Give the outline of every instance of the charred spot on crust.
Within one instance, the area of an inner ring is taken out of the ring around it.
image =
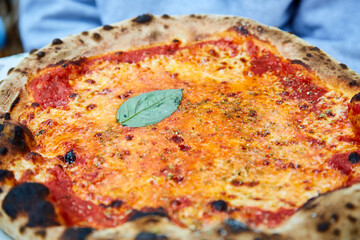
[[[191,14],[190,17],[192,18],[201,19],[205,17],[203,15]]]
[[[65,61],[63,65],[61,67],[65,68],[69,65],[81,66],[85,61],[86,59],[85,57],[81,57],[78,59],[69,61]]]
[[[55,212],[54,207],[51,202],[45,201],[44,200],[38,202],[29,213],[29,221],[27,225],[29,227],[33,227],[42,226],[46,227],[47,226],[51,226],[58,225],[56,221],[54,220],[55,218]]]
[[[39,236],[43,238],[47,237],[46,236],[46,231],[44,230],[39,230],[35,232],[35,235]]]
[[[358,220],[356,218],[350,215],[346,218],[351,222],[354,223]]]
[[[5,120],[11,120],[11,118],[10,113],[5,113],[3,117],[4,117]]]
[[[168,238],[164,235],[159,235],[154,233],[148,232],[142,232],[138,234],[135,238],[135,240],[167,240]]]
[[[310,66],[303,62],[304,61],[298,60],[291,60],[291,64],[298,64],[306,68],[306,69],[310,69]]]
[[[49,193],[48,188],[41,184],[37,183],[22,183],[12,188],[7,195],[4,200],[2,206],[5,212],[13,219],[15,219],[19,213],[23,211],[28,212],[33,206],[37,204],[37,200],[41,200],[45,198]],[[5,171],[7,170],[2,170]]]
[[[225,219],[224,223],[226,227],[229,231],[230,233],[234,234],[238,234],[238,233],[250,231],[250,230],[246,224],[231,218],[226,220]]]
[[[49,193],[48,187],[38,183],[22,183],[12,188],[7,195],[2,203],[2,207],[7,215],[11,217],[13,220],[16,219],[19,214],[26,213],[28,214],[28,222],[26,226],[31,227],[38,227],[36,226],[44,227],[53,226],[58,224],[55,220],[55,213],[53,205],[45,200]]]
[[[103,28],[105,30],[112,30],[114,27],[110,25],[104,25]]]
[[[93,228],[87,227],[82,228],[80,227],[73,227],[71,228],[67,228],[66,230],[60,238],[60,240],[85,240],[87,236],[93,232],[94,230]]]
[[[153,16],[149,14],[145,14],[141,15],[135,18],[134,21],[137,23],[141,24],[149,22],[152,20]]]
[[[250,35],[249,34],[248,30],[243,26],[237,26],[233,27],[233,31],[234,29],[238,34],[246,36]]]
[[[320,52],[320,49],[317,47],[310,47],[310,50],[313,51]]]
[[[339,65],[342,69],[346,70],[344,69],[348,69],[347,65],[343,63],[340,63]]]
[[[286,44],[287,44],[291,42],[290,40],[285,40],[281,43]]]
[[[7,75],[9,75],[14,69],[14,67],[12,67],[8,70]]]
[[[10,110],[11,112],[19,101],[20,99],[20,97],[17,97],[13,102],[11,105]]]
[[[83,31],[81,34],[84,36],[87,36],[88,34],[88,32],[87,31]]]
[[[326,221],[324,222],[322,222],[317,225],[317,229],[319,232],[323,232],[327,231],[330,227],[330,223]]]
[[[318,204],[314,202],[316,198],[310,198],[301,208],[306,210],[310,210],[315,208],[319,205]]]
[[[14,129],[13,135],[11,139],[9,141],[11,144],[21,148],[24,149],[26,148],[25,134],[23,128],[22,128],[19,126],[15,126]]]
[[[354,80],[353,80],[349,82],[349,86],[351,87],[359,85],[358,81]]]
[[[75,163],[76,157],[76,156],[73,150],[68,151],[65,155],[64,158],[64,159],[67,164],[71,164]]]
[[[37,54],[38,58],[39,59],[44,57],[45,56],[45,52],[41,51],[40,50]]]
[[[54,45],[58,45],[63,43],[64,42],[60,39],[58,38],[54,38],[56,39],[53,39],[52,44]]]
[[[351,98],[350,103],[357,102],[359,102],[360,100],[360,92],[356,94]]]
[[[92,36],[95,41],[99,41],[101,39],[101,35],[98,33],[93,33],[93,35]]]
[[[336,236],[340,236],[341,233],[339,229],[334,229],[333,234],[334,235]]]
[[[131,213],[129,215],[127,221],[133,221],[138,219],[141,218],[148,216],[156,216],[169,218],[168,214],[167,213],[164,208],[160,207],[155,209],[153,208],[144,209],[141,211],[135,210]]]
[[[312,54],[308,53],[305,55],[309,58],[313,57],[312,56]]]
[[[54,67],[63,65],[66,61],[67,60],[61,60],[56,63],[54,64],[49,64],[48,67]]]
[[[352,164],[355,164],[359,162],[360,160],[360,156],[357,152],[354,152],[350,153],[348,157],[348,161]]]
[[[2,147],[0,147],[0,156],[4,156],[8,153],[8,149],[4,146]]]
[[[228,206],[227,202],[226,202],[222,200],[216,200],[218,201],[214,201],[210,203],[211,207],[215,210],[220,211],[224,211],[224,212],[228,210]]]
[[[29,53],[32,54],[36,52],[37,51],[39,50],[35,48],[33,49],[31,49]]]
[[[161,16],[163,19],[169,19],[171,17],[167,14],[165,14]]]
[[[0,182],[2,182],[6,179],[10,179],[10,178],[14,177],[13,173],[10,171],[2,169],[0,169]]]
[[[345,207],[348,209],[355,209],[355,206],[351,203],[349,202],[345,204]]]
[[[332,221],[337,222],[339,218],[339,215],[336,213],[335,213],[331,215],[331,219]]]
[[[9,139],[9,143],[13,145],[18,148],[18,149],[22,151],[26,151],[29,149],[27,144],[26,142],[25,133],[23,128],[19,126],[15,126],[13,130],[13,133],[11,138]]]

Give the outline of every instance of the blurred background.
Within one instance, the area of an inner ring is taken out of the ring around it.
[[[18,0],[0,0],[0,19],[1,17],[0,24],[0,58],[3,57],[12,55],[23,52],[23,49],[21,43],[17,24],[18,20]]]

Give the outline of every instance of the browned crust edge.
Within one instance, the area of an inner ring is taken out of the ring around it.
[[[50,63],[58,63],[62,61],[76,59],[113,51],[126,50],[144,45],[167,43],[174,39],[181,40],[184,44],[194,41],[205,39],[214,32],[223,31],[233,26],[240,26],[246,29],[249,33],[274,44],[285,58],[296,60],[309,66],[329,85],[342,89],[344,93],[350,97],[360,91],[360,76],[319,49],[311,45],[292,34],[284,32],[274,27],[267,27],[249,19],[232,16],[200,15],[178,16],[149,16],[147,20],[131,19],[109,26],[104,26],[75,35],[69,36],[61,40],[57,39],[43,49],[34,51],[9,73],[8,77],[0,84],[0,113],[9,112],[12,104],[19,95],[26,98],[27,94],[24,87],[27,82],[27,76],[45,67]],[[291,218],[275,229],[267,229],[239,231],[235,231],[224,224],[199,232],[181,228],[173,224],[165,218],[147,217],[128,223],[116,228],[93,231],[87,235],[87,239],[139,239],[139,233],[150,233],[156,239],[181,239],[299,239],[306,237],[310,239],[360,239],[360,219],[356,219],[360,214],[360,184],[347,188],[338,190],[311,200]],[[63,238],[67,227],[29,228],[20,230],[26,220],[26,215],[13,220],[0,207],[0,226],[7,233],[17,239],[50,239]],[[14,183],[0,182],[1,191],[0,198],[1,204]]]

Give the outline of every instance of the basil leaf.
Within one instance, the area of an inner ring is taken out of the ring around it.
[[[178,107],[182,98],[183,89],[170,89],[166,90],[159,90],[141,94],[131,98],[124,102],[118,109],[116,114],[117,122],[124,126],[133,127],[140,127],[150,125],[157,123],[166,118],[170,116]]]

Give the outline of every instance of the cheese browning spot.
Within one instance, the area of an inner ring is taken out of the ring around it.
[[[224,212],[228,210],[228,206],[226,202],[222,200],[219,200],[211,202],[211,207],[215,210],[219,211],[223,211]]]
[[[152,20],[152,16],[149,14],[145,14],[141,15],[137,17],[136,17],[134,21],[137,23],[140,23],[141,24],[150,22]]]
[[[357,152],[354,152],[350,153],[348,157],[348,161],[353,164],[355,164],[359,162],[360,160],[360,156]]]
[[[76,156],[73,150],[71,150],[65,154],[64,159],[67,164],[71,164],[75,163],[76,157]]]

